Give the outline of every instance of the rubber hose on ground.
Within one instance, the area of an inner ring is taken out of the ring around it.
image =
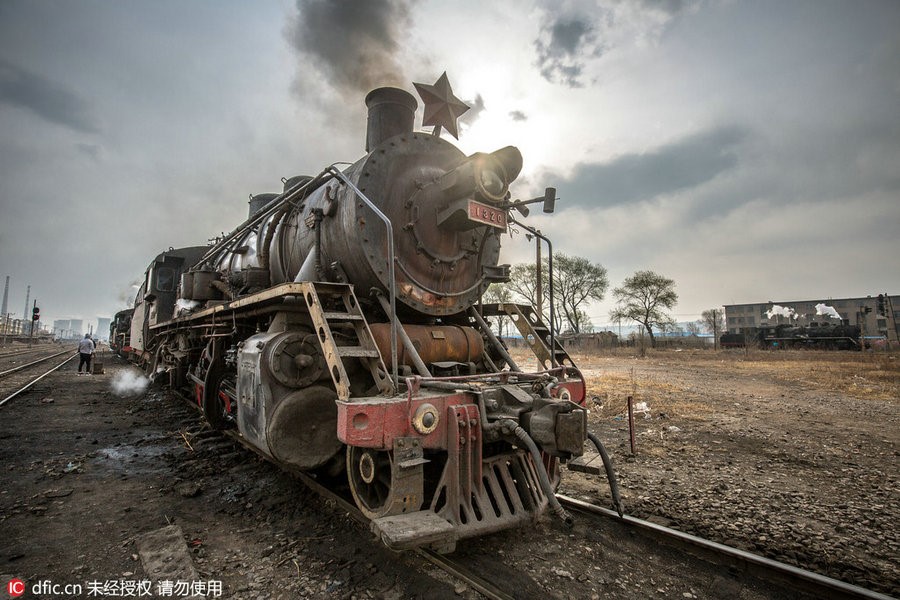
[[[617,479],[614,472],[612,462],[607,452],[602,444],[595,434],[588,432],[588,438],[593,443],[601,457],[605,469],[613,500],[616,510],[620,517],[624,517],[624,510],[621,499],[618,486]]]

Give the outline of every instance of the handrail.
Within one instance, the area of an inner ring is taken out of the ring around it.
[[[275,214],[281,208],[297,198],[301,193],[316,189],[328,181],[323,177],[331,172],[331,166],[306,182],[299,182],[273,199],[258,212],[252,215],[217,242],[213,243],[197,264],[201,264],[211,260],[229,244],[234,241],[244,232],[255,225],[261,224],[267,218]],[[277,224],[271,223],[272,228]]]
[[[396,301],[395,262],[393,229],[389,218],[350,181],[348,177],[335,166],[331,165],[326,171],[330,173],[349,187],[376,215],[386,226],[388,241],[388,268],[390,300],[391,342],[391,354],[393,378],[395,389],[399,389],[400,381],[398,372]]]
[[[554,331],[555,323],[553,281],[553,251],[551,241],[537,230],[522,223],[510,216],[508,220],[525,229],[538,238],[546,242],[548,247],[548,259],[549,281],[550,305],[549,309],[550,313],[550,321],[549,325],[550,335],[550,353],[551,367],[556,367],[556,360],[555,333]],[[541,273],[537,273],[538,278]],[[541,265],[536,267],[540,269]]]

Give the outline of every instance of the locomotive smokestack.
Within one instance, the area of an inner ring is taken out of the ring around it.
[[[366,152],[370,151],[388,138],[398,135],[413,132],[415,111],[417,107],[417,102],[413,96],[402,89],[390,87],[382,87],[371,91],[366,97],[365,101],[368,108],[366,147]]]

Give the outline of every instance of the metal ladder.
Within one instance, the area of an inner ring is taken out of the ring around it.
[[[545,369],[551,368],[550,331],[532,306],[524,304],[502,303],[500,304],[487,304],[483,307],[485,316],[509,316],[534,354]],[[574,363],[557,338],[553,355],[556,366],[573,366]]]
[[[343,363],[344,358],[357,358],[366,366],[374,383],[382,394],[393,394],[394,390],[380,353],[375,344],[370,330],[351,285],[338,283],[314,282],[303,282],[303,297],[316,330],[339,400],[346,401],[350,399],[350,381]],[[350,324],[356,336],[356,345],[338,345],[332,330]]]

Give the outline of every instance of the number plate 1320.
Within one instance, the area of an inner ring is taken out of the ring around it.
[[[505,211],[489,206],[485,204],[470,200],[468,203],[468,220],[505,230],[507,226],[507,215]]]

